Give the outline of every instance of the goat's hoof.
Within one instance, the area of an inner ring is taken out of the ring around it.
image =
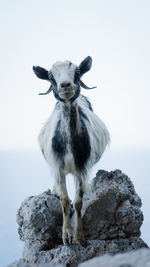
[[[73,244],[73,234],[71,229],[67,229],[63,232],[63,236],[62,237],[64,245],[69,245]]]
[[[77,244],[81,244],[81,245],[85,243],[86,241],[83,234],[83,231],[77,231],[75,234],[75,241],[73,241]]]

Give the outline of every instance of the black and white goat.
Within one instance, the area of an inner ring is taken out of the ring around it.
[[[41,95],[47,94],[53,91],[54,96],[58,100],[50,117],[42,129],[39,136],[39,140],[42,152],[46,160],[54,171],[55,179],[55,188],[60,197],[63,215],[63,222],[62,237],[64,244],[71,244],[74,240],[78,242],[84,239],[82,227],[81,214],[83,194],[86,192],[88,183],[87,179],[89,170],[101,157],[109,141],[109,134],[107,129],[103,122],[94,113],[92,107],[88,99],[84,96],[80,94],[80,86],[86,89],[93,89],[86,86],[81,80],[82,75],[91,69],[92,60],[89,56],[80,63],[79,67],[69,61],[61,62],[56,62],[49,71],[38,66],[33,68],[34,72],[38,78],[50,81],[50,89],[45,93],[41,93]],[[76,190],[75,195],[74,207],[75,211],[75,227],[74,234],[70,223],[69,212],[70,201],[68,195],[66,185],[66,176],[68,173],[72,173],[74,177]]]

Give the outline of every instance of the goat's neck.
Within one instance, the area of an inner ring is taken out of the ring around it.
[[[61,116],[62,120],[62,123],[64,119],[65,120],[65,124],[67,123],[71,131],[76,131],[74,132],[80,133],[81,131],[81,123],[79,115],[78,102],[76,99],[73,103],[64,103],[62,107],[63,111]]]

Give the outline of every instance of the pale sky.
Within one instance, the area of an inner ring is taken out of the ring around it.
[[[39,96],[38,92],[45,92],[48,88],[49,84],[45,81],[40,80],[36,78],[32,70],[32,65],[38,65],[50,69],[54,62],[68,59],[78,65],[86,56],[90,55],[93,59],[93,66],[90,72],[83,77],[83,81],[89,86],[93,86],[97,85],[97,89],[88,92],[82,88],[82,93],[89,97],[97,114],[106,124],[110,132],[112,142],[111,147],[135,147],[139,146],[146,147],[150,147],[150,126],[149,121],[150,109],[149,105],[150,91],[150,1],[128,0],[102,0],[88,0],[84,1],[58,0],[53,1],[49,0],[28,0],[24,1],[14,0],[15,1],[8,0],[6,1],[1,1],[0,10],[1,23],[0,24],[1,45],[0,54],[0,71],[1,75],[0,82],[0,90],[1,94],[0,103],[0,118],[1,122],[0,141],[0,146],[2,150],[9,149],[24,149],[37,147],[37,136],[43,124],[49,116],[56,102],[53,94],[46,96]]]

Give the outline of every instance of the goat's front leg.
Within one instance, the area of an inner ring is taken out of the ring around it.
[[[56,190],[58,193],[60,197],[61,207],[62,207],[63,219],[62,236],[63,242],[65,245],[72,244],[73,238],[73,232],[72,227],[70,221],[69,211],[70,207],[70,199],[69,199],[66,187],[66,181],[65,177],[61,177],[61,178],[57,183],[55,186]]]
[[[75,215],[75,242],[85,241],[84,240],[83,230],[82,223],[81,214],[82,206],[82,202],[83,194],[82,183],[81,179],[80,182],[76,177],[75,187],[76,185],[76,191],[74,203]]]

